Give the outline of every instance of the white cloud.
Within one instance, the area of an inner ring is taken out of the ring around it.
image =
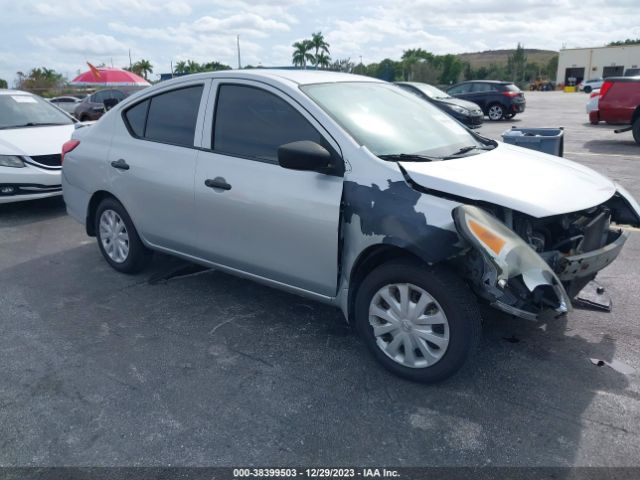
[[[129,47],[125,44],[108,35],[91,33],[92,32],[80,32],[72,34],[64,35],[50,38],[34,37],[28,37],[33,44],[42,48],[56,51],[62,54],[67,53],[74,53],[86,55],[99,55],[122,54],[128,51]]]

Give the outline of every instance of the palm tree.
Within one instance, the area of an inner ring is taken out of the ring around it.
[[[320,31],[316,33],[312,33],[312,37],[310,41],[311,46],[315,51],[314,55],[314,59],[316,59],[315,64],[318,65],[317,59],[320,53],[326,54],[328,58],[329,54],[329,44],[325,41],[324,37]]]
[[[183,60],[177,62],[175,66],[174,71],[176,74],[184,74],[188,73],[188,70],[187,63]]]
[[[142,76],[146,79],[148,79],[148,74],[153,73],[153,67],[149,60],[143,59],[137,62],[132,66],[131,70],[135,73]]]
[[[308,61],[313,63],[314,59],[314,55],[308,52],[313,48],[309,40],[301,40],[303,41],[296,42],[292,45],[295,49],[292,55],[292,62],[294,66],[305,68]]]
[[[322,52],[315,56],[315,63],[316,67],[321,68],[328,68],[330,65],[330,60],[331,60],[329,56],[323,52]]]

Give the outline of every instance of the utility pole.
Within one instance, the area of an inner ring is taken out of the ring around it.
[[[241,69],[241,59],[240,46],[239,35],[237,35],[237,45],[238,63],[238,69]]]
[[[129,49],[128,52],[129,56],[130,70],[132,69],[132,64],[131,53],[131,49]]]

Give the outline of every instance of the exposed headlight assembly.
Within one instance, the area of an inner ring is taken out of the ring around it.
[[[23,161],[20,157],[11,155],[0,155],[0,167],[5,167],[22,168],[26,166]]]
[[[488,263],[493,267],[492,272],[486,272],[483,281],[487,286],[501,290],[508,286],[510,280],[519,277],[532,295],[539,287],[549,289],[554,293],[558,300],[553,302],[553,307],[557,313],[567,313],[571,308],[571,302],[561,282],[548,264],[519,236],[496,218],[485,211],[475,206],[464,205],[454,209],[453,216],[456,227],[461,236],[477,249]]]

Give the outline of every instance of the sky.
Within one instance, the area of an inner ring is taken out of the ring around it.
[[[171,71],[172,62],[190,59],[202,62],[217,61],[237,67],[236,35],[240,35],[241,60],[243,65],[282,66],[291,64],[292,43],[321,30],[328,42],[332,59],[349,58],[355,62],[372,63],[388,57],[398,59],[404,50],[418,47],[437,54],[470,52],[494,49],[514,48],[518,42],[529,48],[556,50],[563,48],[601,46],[611,41],[640,37],[640,0],[549,0],[545,1],[523,0],[502,1],[444,0],[253,0],[0,0],[0,77],[12,84],[18,71],[27,72],[36,65],[52,68],[71,79],[79,72],[87,69],[86,62],[121,67],[129,65],[129,50],[134,62],[142,58],[150,60],[157,74]]]

